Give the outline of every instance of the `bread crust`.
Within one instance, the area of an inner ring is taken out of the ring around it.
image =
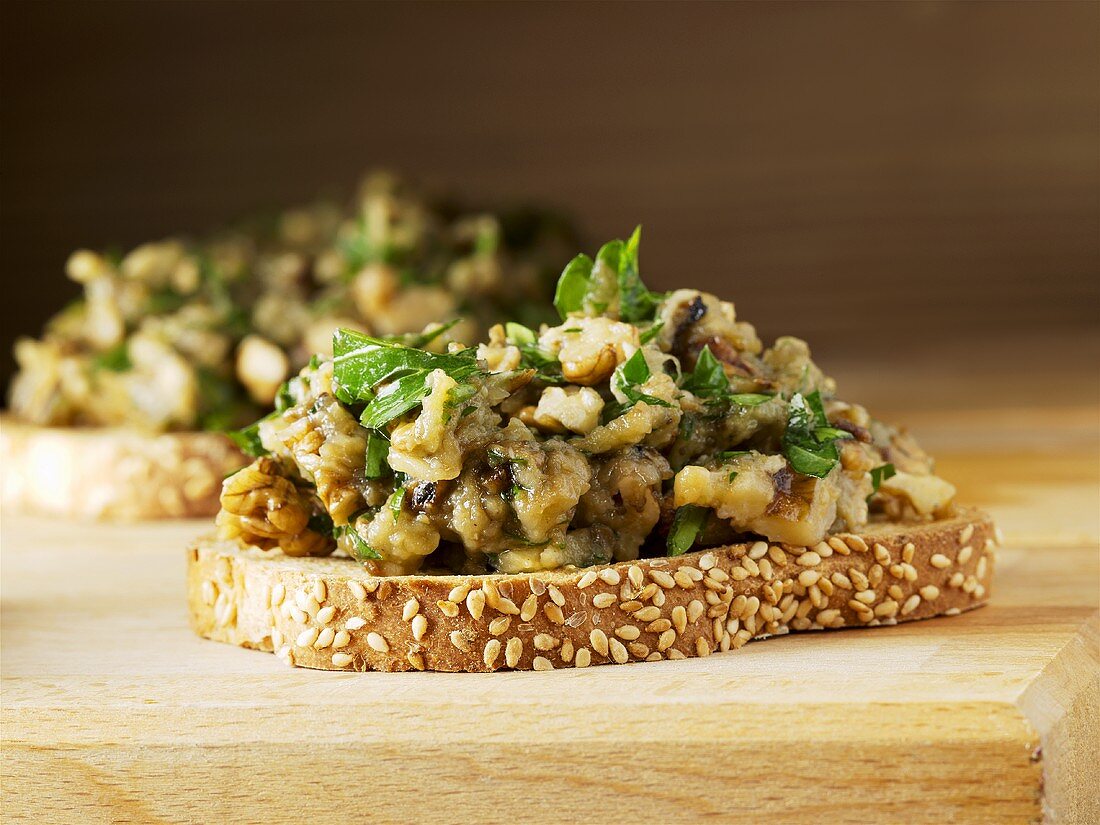
[[[0,486],[4,506],[13,510],[77,519],[129,521],[147,519],[210,517],[218,512],[221,482],[225,475],[243,466],[248,461],[227,437],[219,433],[201,432],[150,434],[123,428],[68,428],[46,427],[24,423],[10,416],[0,417]]]
[[[518,575],[373,577],[354,561],[338,558],[292,558],[214,539],[200,539],[188,549],[188,603],[192,629],[206,638],[277,653],[287,664],[328,670],[453,671],[537,670],[700,656],[738,648],[748,641],[800,630],[886,625],[969,610],[987,603],[994,563],[995,527],[988,516],[979,510],[962,510],[953,518],[924,523],[872,525],[859,534],[840,534],[811,549],[761,542],[732,545],[670,558],[657,558],[577,570]]]

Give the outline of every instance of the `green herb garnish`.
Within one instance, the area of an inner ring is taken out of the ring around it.
[[[794,470],[803,474],[820,478],[827,477],[839,461],[839,454],[835,441],[853,437],[849,433],[830,426],[825,414],[819,392],[815,391],[805,396],[798,392],[792,397],[789,405],[787,429],[782,439],[782,452]]]
[[[350,552],[357,561],[380,560],[384,558],[362,538],[355,529],[354,524],[334,528],[333,535],[337,538],[346,537],[350,538]]]
[[[677,508],[667,540],[667,556],[679,556],[690,550],[697,540],[705,524],[709,514],[709,509],[695,505],[687,505]]]
[[[732,393],[728,377],[722,364],[713,354],[707,344],[699,353],[694,371],[685,375],[681,383],[681,389],[688,391],[700,398],[715,403],[728,403],[743,407],[757,406],[770,400],[773,396],[763,393]]]
[[[380,430],[369,430],[367,437],[366,457],[364,474],[367,479],[375,479],[387,477],[393,473],[388,461],[388,456],[390,445],[389,439]]]
[[[93,367],[114,372],[123,372],[131,369],[133,365],[129,356],[127,342],[123,341],[113,347],[97,355],[93,361]]]
[[[896,469],[892,463],[886,463],[870,470],[870,475],[873,488],[872,494],[867,497],[868,502],[880,489],[882,482],[896,475]]]
[[[610,297],[607,293],[607,285],[593,276],[597,266],[606,268],[615,278],[615,290],[618,296],[620,319],[629,322],[651,320],[664,294],[649,291],[640,279],[638,263],[641,227],[638,226],[627,241],[614,240],[605,244],[598,252],[595,260],[583,254],[576,256],[565,268],[558,282],[553,304],[564,321],[570,313],[583,312],[589,315],[599,315],[606,311]]]
[[[639,388],[647,382],[652,374],[649,366],[645,359],[643,351],[639,349],[628,359],[616,369],[611,378],[611,388],[619,390],[628,400],[628,404],[622,405],[619,411],[620,415],[635,404],[642,402],[657,406],[672,407],[671,403],[642,392]]]
[[[365,402],[366,406],[361,415],[361,424],[370,429],[378,429],[417,406],[431,392],[426,380],[434,370],[439,369],[461,384],[482,373],[476,361],[476,351],[471,348],[450,354],[434,354],[368,336],[342,328],[334,334],[334,381],[337,398],[346,403]]]

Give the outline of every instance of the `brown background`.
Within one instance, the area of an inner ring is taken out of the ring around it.
[[[974,370],[1004,374],[1007,394],[1094,396],[1100,288],[1100,3],[989,3],[612,5],[92,3],[8,3],[3,6],[0,40],[0,265],[4,286],[1,347],[6,354],[15,335],[31,333],[76,289],[62,278],[63,259],[74,246],[127,245],[173,232],[202,230],[249,211],[295,203],[320,192],[347,192],[362,169],[384,164],[473,197],[519,196],[562,203],[582,222],[594,244],[644,223],[643,273],[652,286],[702,284],[730,299],[767,334],[801,333],[864,386],[886,377],[901,356],[913,371],[944,377],[936,392],[962,396]]]

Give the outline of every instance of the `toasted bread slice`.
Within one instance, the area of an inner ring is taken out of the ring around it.
[[[928,523],[872,525],[858,535],[840,534],[811,549],[758,542],[732,545],[671,558],[657,558],[575,570],[518,575],[373,577],[354,561],[340,558],[294,558],[212,539],[200,540],[188,550],[188,602],[192,627],[203,637],[276,653],[287,663],[317,669],[476,671],[548,669],[702,656],[741,647],[748,641],[799,630],[876,626],[957,613],[983,605],[990,594],[995,527],[987,515],[966,509],[953,518]]]
[[[213,516],[218,511],[221,482],[225,475],[248,462],[224,434],[205,432],[150,434],[119,428],[59,428],[30,425],[5,415],[0,421],[0,484],[4,506],[13,510],[81,519],[132,520]]]

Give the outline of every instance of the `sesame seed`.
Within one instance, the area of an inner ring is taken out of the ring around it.
[[[768,579],[771,579],[774,575],[771,563],[767,558],[759,560],[758,565],[761,577]]]
[[[404,605],[402,615],[402,619],[407,622],[411,621],[419,612],[420,606],[419,601],[415,598],[410,598]]]
[[[676,629],[678,633],[682,633],[686,630],[687,624],[687,612],[683,605],[678,605],[673,608],[671,615],[672,624]]]
[[[648,657],[650,650],[648,646],[639,641],[627,643],[627,648],[632,656],[643,661]]]
[[[627,662],[629,658],[629,654],[625,646],[619,640],[612,638],[608,640],[608,645],[611,659],[616,663],[623,664]]]
[[[892,564],[889,569],[890,574],[895,578],[900,579],[904,578],[904,569],[901,564]]]
[[[872,589],[866,589],[856,593],[854,598],[858,601],[866,604],[870,604],[874,602],[876,598],[876,592]]]
[[[650,606],[637,611],[633,615],[634,619],[641,622],[649,622],[660,618],[660,611],[658,607]]]
[[[899,606],[895,600],[891,599],[887,599],[875,606],[874,610],[875,616],[880,618],[885,617],[893,617],[897,614]]]
[[[540,656],[535,656],[532,662],[532,668],[536,671],[549,671],[554,669],[552,663],[547,658]]]
[[[840,611],[836,609],[825,609],[818,613],[816,618],[818,623],[827,627],[833,624],[840,616]]]
[[[489,632],[494,636],[499,636],[506,632],[510,626],[511,618],[508,616],[503,616],[497,618],[490,622],[489,627]]]
[[[970,545],[966,545],[959,550],[957,557],[957,561],[960,565],[968,562],[972,555],[973,549]]]
[[[456,603],[456,604],[464,600],[470,591],[471,585],[466,583],[455,586],[450,591],[446,600]]]
[[[808,551],[801,554],[796,560],[797,564],[804,567],[812,567],[820,564],[822,560],[820,554],[814,551]]]
[[[479,621],[482,616],[486,601],[485,595],[482,590],[477,589],[470,591],[465,600],[466,607],[472,618]]]
[[[850,568],[848,572],[851,580],[855,587],[859,589],[866,589],[869,585],[869,581],[864,573],[855,568]]]
[[[415,651],[411,651],[406,654],[406,659],[413,668],[419,671],[424,671],[426,668],[422,653]]]
[[[620,574],[615,570],[611,568],[604,568],[598,575],[600,579],[611,586],[615,586],[619,584],[621,580]]]
[[[717,565],[717,560],[713,553],[707,552],[699,559],[699,566],[701,570],[708,571]]]
[[[562,610],[556,603],[549,601],[544,604],[543,611],[546,616],[552,623],[560,625],[564,624],[565,618]]]
[[[616,599],[613,593],[600,593],[593,597],[592,602],[593,606],[599,609],[603,609],[608,607],[615,603]]]
[[[815,608],[823,608],[827,604],[827,600],[822,593],[817,584],[809,586],[808,591],[808,596],[811,603]]]
[[[959,615],[962,611],[956,607],[952,607],[945,611],[944,615],[950,616]]]
[[[671,629],[669,629],[661,633],[657,643],[657,649],[662,652],[665,651],[672,646],[675,642],[677,635],[675,631]]]
[[[336,607],[330,605],[320,609],[317,613],[315,618],[318,623],[323,625],[331,622],[335,614]]]
[[[523,643],[518,637],[511,637],[508,641],[505,647],[505,655],[506,665],[511,668],[515,668],[519,661],[522,655]]]
[[[470,644],[463,632],[458,630],[454,630],[447,636],[453,646],[463,652],[470,653]]]
[[[348,581],[347,584],[348,589],[356,600],[360,601],[364,601],[368,595],[362,584],[357,581]]]
[[[706,608],[702,602],[698,600],[692,600],[687,606],[687,616],[689,623],[693,623],[704,613]]]
[[[960,572],[957,572],[951,576],[948,582],[948,586],[954,588],[960,587],[964,581],[964,574]]]
[[[749,572],[743,566],[737,566],[732,568],[731,573],[732,578],[736,581],[743,581],[749,577]]]
[[[565,623],[566,626],[572,628],[578,628],[587,620],[587,613],[583,611],[576,611],[566,618]]]
[[[642,570],[637,566],[632,566],[627,571],[629,580],[634,587],[638,589],[642,588],[644,583],[644,578]]]
[[[203,581],[202,586],[202,600],[208,607],[214,604],[217,598],[217,589],[215,583],[211,580],[208,579]]]
[[[832,536],[827,541],[828,546],[841,555],[850,555],[850,549],[847,543],[843,539],[838,536]]]
[[[550,650],[557,646],[558,640],[549,634],[541,633],[535,635],[532,641],[534,646],[537,650],[546,651]]]
[[[813,550],[817,552],[823,559],[831,557],[834,553],[834,548],[827,542],[823,541],[814,546]]]
[[[498,602],[494,607],[500,613],[511,615],[518,615],[520,611],[513,601],[509,599],[501,597]]]
[[[988,565],[986,556],[982,556],[979,560],[975,571],[978,579],[984,578],[986,574]]]
[[[887,564],[891,562],[891,556],[889,550],[883,545],[879,543],[876,543],[873,548],[874,559],[881,564]]]
[[[814,570],[804,570],[799,573],[798,580],[801,585],[808,587],[815,584],[820,578],[820,573]]]
[[[528,579],[528,582],[531,592],[538,596],[543,595],[546,591],[546,583],[541,579],[533,577]]]
[[[656,596],[660,591],[659,587],[654,583],[650,583],[643,587],[636,597],[637,601],[645,601],[650,600]]]
[[[752,559],[748,557],[743,557],[740,561],[741,566],[745,568],[749,573],[750,575],[757,576],[760,572],[759,565]],[[713,573],[718,571],[711,571],[711,576],[704,580],[706,583],[708,579],[713,580],[717,580],[713,575]]]
[[[485,644],[485,649],[482,655],[482,659],[485,663],[485,668],[492,668],[498,656],[500,656],[500,639],[489,639]]]
[[[646,628],[647,632],[655,633],[659,633],[671,628],[672,625],[670,619],[662,618],[648,624]]]
[[[673,578],[678,586],[684,589],[692,589],[694,582],[690,576],[682,569],[675,572]]]
[[[902,554],[902,560],[906,563],[912,563],[915,553],[915,546],[911,541],[903,547]]]
[[[578,589],[584,589],[588,587],[597,580],[597,572],[589,570],[580,579],[577,584]]]
[[[452,601],[448,600],[442,600],[437,602],[437,606],[444,615],[450,618],[457,618],[459,611],[458,605]]]
[[[768,552],[768,546],[766,542],[758,541],[751,546],[748,551],[748,557],[754,560],[758,560],[764,557]]]
[[[309,620],[307,614],[295,607],[284,604],[284,607],[287,608],[287,615],[297,623],[304,624]]]
[[[422,640],[427,630],[427,621],[425,615],[419,614],[412,618],[411,627],[413,638],[417,641]]]
[[[696,652],[699,657],[704,657],[709,656],[712,651],[710,646],[706,639],[701,637],[696,640]]]
[[[939,588],[933,585],[926,585],[919,590],[920,594],[923,599],[929,601],[935,600],[940,594]]]
[[[519,614],[522,621],[530,621],[534,616],[537,611],[537,596],[532,593],[523,601]]]
[[[946,556],[940,553],[936,553],[930,557],[930,562],[933,567],[940,569],[945,569],[951,565],[950,559]]]
[[[902,599],[904,596],[904,592],[900,586],[895,584],[890,586],[887,591],[890,596],[895,599]]]
[[[788,560],[786,554],[779,546],[769,546],[768,553],[769,558],[776,564],[780,566],[784,566]]]
[[[557,606],[564,606],[566,600],[564,596],[556,586],[551,584],[547,589],[551,599]]]
[[[370,632],[367,636],[367,645],[377,652],[385,653],[389,651],[389,644],[378,632]]]
[[[974,532],[974,524],[968,524],[961,532],[959,536],[959,543],[964,545],[969,542]]]
[[[985,590],[984,586],[978,583],[971,594],[973,598],[978,599],[982,598],[985,594]]]
[[[370,593],[375,593],[378,589],[380,585],[379,581],[375,579],[368,579],[363,585],[365,592]]]
[[[296,639],[296,645],[300,647],[310,647],[317,640],[319,633],[319,628],[308,628],[300,633]]]
[[[652,604],[657,607],[661,607],[665,604],[666,600],[666,596],[664,590],[658,590],[654,595],[651,600]]]
[[[284,601],[286,591],[283,583],[277,582],[272,588],[270,602],[271,607],[277,607]]]
[[[341,648],[347,646],[350,642],[350,635],[346,630],[337,631],[331,644],[335,648]]]
[[[329,646],[333,643],[335,636],[335,631],[330,627],[325,627],[320,632],[317,639],[313,644],[314,649],[323,649]]]
[[[901,615],[907,615],[915,610],[919,605],[921,601],[921,597],[916,594],[912,594],[904,603],[901,608]]]
[[[353,660],[352,656],[346,653],[338,652],[332,655],[331,660],[333,665],[339,667],[345,667],[351,664]]]
[[[574,665],[578,668],[585,668],[589,666],[591,662],[591,654],[588,648],[582,647],[577,650],[574,659]]]
[[[674,577],[665,571],[651,570],[649,574],[650,578],[659,586],[666,589],[671,589],[675,587],[677,583]]]
[[[600,629],[596,628],[591,631],[589,638],[593,649],[602,656],[607,656],[609,649],[609,641],[607,635]]]
[[[624,640],[631,641],[638,639],[640,635],[640,631],[636,626],[630,625],[625,625],[615,629],[615,634]]]
[[[327,587],[324,580],[319,579],[314,582],[312,590],[312,596],[319,604],[325,602],[327,595]]]
[[[572,661],[574,653],[574,646],[571,640],[565,639],[562,644],[560,652],[560,656],[563,662],[568,663]]]
[[[873,586],[878,586],[882,580],[884,573],[884,568],[879,564],[875,564],[870,569],[868,575],[869,582]]]

